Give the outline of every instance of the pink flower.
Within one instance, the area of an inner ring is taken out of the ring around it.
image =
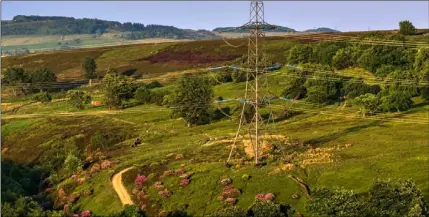
[[[229,186],[225,186],[223,190],[222,194],[224,197],[235,198],[239,196],[240,195],[240,191],[236,188],[233,187],[233,186],[227,185]]]
[[[144,182],[147,180],[147,177],[142,175],[138,175],[136,179],[135,180],[135,185],[141,186],[143,183]]]
[[[169,171],[165,171],[164,174],[165,175],[173,175],[175,172],[171,170],[167,170]]]
[[[159,191],[158,194],[163,198],[167,198],[171,196],[171,193],[166,189],[162,191]]]
[[[82,217],[90,217],[91,216],[91,212],[88,210],[84,210],[86,211],[82,211],[80,215]]]
[[[231,205],[235,205],[235,204],[237,200],[234,198],[228,198],[224,201],[227,203]]]
[[[180,181],[180,185],[183,186],[187,186],[189,184],[190,180],[188,179],[183,179]]]
[[[74,180],[78,179],[77,178],[77,175],[73,175],[70,177]]]
[[[258,194],[256,195],[256,199],[263,200],[265,199],[265,195],[261,193],[262,194]]]
[[[275,195],[272,193],[267,193],[264,197],[264,199],[268,201],[272,201],[274,199]]]
[[[100,170],[100,165],[96,163],[96,164],[93,165],[90,171],[92,173],[99,172]]]
[[[50,193],[54,190],[51,188],[46,188],[45,191],[45,193]]]
[[[113,166],[113,162],[112,162],[108,160],[104,160],[101,164],[101,169],[109,168],[109,167]]]
[[[180,175],[184,174],[184,170],[182,169],[179,169],[175,170],[175,172],[176,175]]]
[[[163,187],[162,183],[158,181],[159,182],[155,182],[154,185],[154,187],[159,190],[160,188],[164,188]]]

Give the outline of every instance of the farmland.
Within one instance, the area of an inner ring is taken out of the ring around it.
[[[224,188],[219,182],[224,179],[232,179],[232,186],[241,192],[235,197],[237,206],[246,209],[255,201],[255,196],[262,193],[274,193],[274,201],[289,204],[294,209],[305,216],[315,216],[306,208],[310,197],[299,183],[303,183],[310,191],[321,186],[330,188],[341,187],[367,197],[374,180],[393,181],[412,179],[426,200],[429,200],[429,192],[427,143],[428,104],[422,95],[414,94],[410,108],[404,111],[382,112],[364,117],[359,106],[339,106],[338,102],[332,103],[313,103],[307,97],[291,102],[275,101],[271,105],[274,114],[281,117],[270,124],[271,134],[283,139],[282,153],[267,155],[264,167],[254,167],[252,158],[241,143],[234,154],[231,168],[224,166],[232,144],[226,141],[233,139],[238,125],[238,120],[233,112],[205,124],[188,127],[183,117],[174,116],[175,105],[154,102],[139,103],[136,97],[128,99],[121,108],[110,109],[105,101],[106,89],[100,82],[91,86],[87,85],[76,88],[90,95],[93,101],[102,101],[100,106],[86,105],[84,109],[79,109],[70,104],[64,91],[52,92],[52,102],[33,102],[33,93],[22,96],[3,95],[2,106],[2,156],[19,164],[32,166],[39,165],[51,169],[52,195],[59,210],[65,203],[60,199],[80,195],[69,206],[74,213],[88,210],[102,216],[121,210],[122,205],[112,185],[111,178],[124,169],[131,168],[122,174],[122,181],[135,204],[144,205],[149,216],[156,216],[163,211],[180,211],[192,216],[206,216],[227,205],[218,199]],[[85,57],[93,57],[97,65],[97,75],[104,77],[112,68],[135,84],[142,85],[157,80],[163,86],[153,88],[151,93],[175,92],[178,85],[176,81],[189,72],[191,77],[211,77],[221,73],[207,71],[209,67],[235,64],[240,65],[247,54],[247,46],[230,47],[221,40],[202,40],[197,41],[154,43],[71,50],[2,58],[2,69],[19,65],[29,73],[42,66],[52,69],[59,81],[83,80],[82,62]],[[274,63],[284,64],[281,69],[262,75],[269,83],[271,92],[277,96],[283,95],[287,83],[296,72],[285,66],[295,59],[288,56],[297,45],[318,46],[319,42],[334,36],[321,34],[312,38],[275,36],[267,38],[266,45],[267,57]],[[340,69],[332,69],[334,75],[342,79],[360,78],[369,85],[383,85],[383,78],[376,79],[376,74],[357,64]],[[213,98],[236,99],[244,94],[245,82],[228,82],[217,82],[212,86]],[[63,153],[75,153],[87,167],[71,175],[60,163],[47,160],[50,155],[63,155]],[[138,174],[148,178],[142,185],[146,196],[144,200],[135,191]],[[240,102],[215,103],[214,108],[233,110],[240,107]],[[164,197],[156,186],[159,181],[171,194]],[[227,40],[230,44],[239,45],[248,41],[239,38]],[[182,174],[187,174],[189,183],[181,185]],[[108,138],[95,147],[101,134]],[[132,147],[137,137],[142,141],[137,147]],[[13,111],[9,109],[28,104]],[[289,114],[281,116],[286,110]]]

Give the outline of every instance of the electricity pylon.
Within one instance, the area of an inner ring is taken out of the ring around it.
[[[248,50],[248,57],[246,66],[244,70],[247,74],[243,105],[240,118],[240,122],[236,134],[227,162],[227,164],[230,160],[242,127],[246,124],[247,132],[255,157],[255,163],[258,164],[261,145],[261,130],[264,129],[264,121],[260,113],[260,108],[270,102],[266,100],[269,92],[268,89],[268,84],[266,76],[260,77],[266,72],[267,62],[265,54],[264,40],[265,38],[265,30],[275,28],[275,27],[264,22],[264,4],[262,1],[252,0],[250,4],[250,18],[249,22],[238,28],[241,29],[249,29]],[[250,106],[251,110],[254,114],[251,120],[246,120],[246,106]]]

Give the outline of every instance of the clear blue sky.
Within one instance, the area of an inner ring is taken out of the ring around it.
[[[94,18],[124,22],[140,22],[144,24],[153,24],[172,25],[180,28],[201,29],[210,29],[223,26],[237,26],[245,23],[249,16],[249,2],[244,1],[126,1],[42,1],[2,1],[2,20],[9,20],[16,15],[70,16],[77,18]],[[265,19],[268,23],[290,27],[299,30],[303,30],[315,27],[326,27],[335,28],[341,31],[388,29],[397,29],[399,20],[409,20],[418,28],[429,28],[429,1],[421,1],[332,1],[328,2],[320,1],[265,1]]]

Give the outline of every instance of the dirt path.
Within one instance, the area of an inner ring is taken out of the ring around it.
[[[122,182],[122,174],[133,168],[132,166],[121,171],[113,176],[112,181],[113,187],[120,199],[122,204],[125,205],[132,205],[134,204],[129,194],[124,186]]]

